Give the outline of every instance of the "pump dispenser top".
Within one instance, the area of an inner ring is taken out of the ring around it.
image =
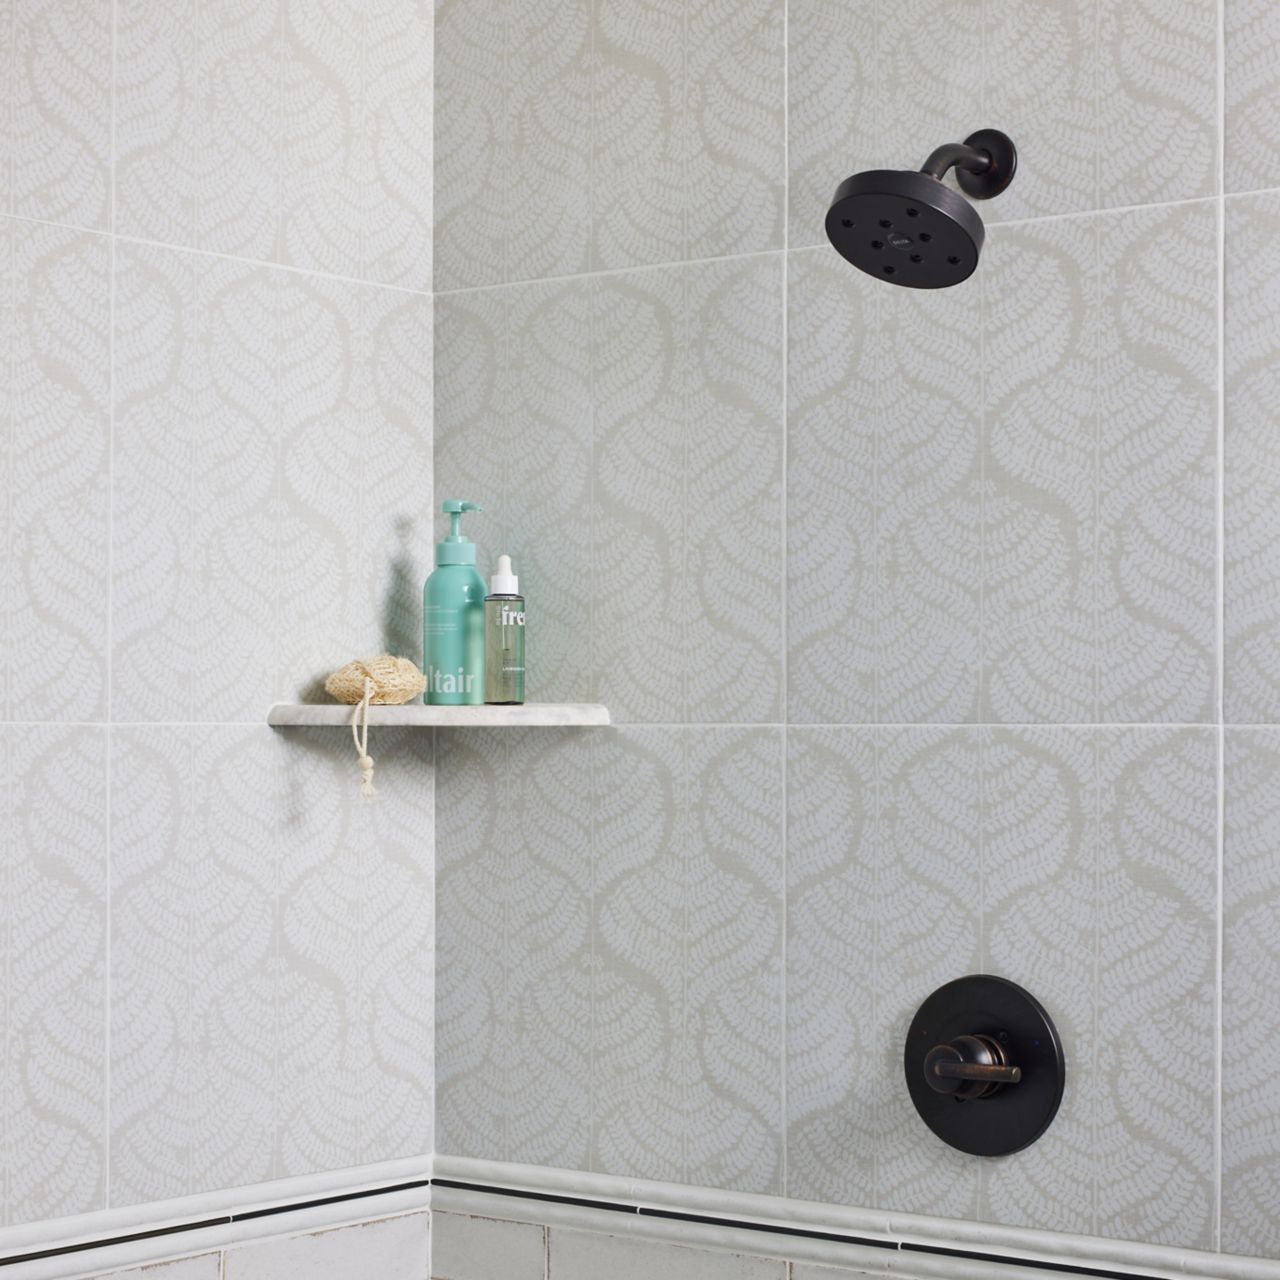
[[[479,512],[484,509],[478,504],[469,501],[447,500],[442,503],[442,510],[450,516],[451,526],[449,535],[442,541],[436,544],[436,566],[453,565],[476,565],[476,545],[461,534],[461,517],[464,512]]]

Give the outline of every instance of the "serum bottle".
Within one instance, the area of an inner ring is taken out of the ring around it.
[[[513,573],[510,556],[500,555],[491,582],[491,591],[484,601],[485,672],[484,686],[486,703],[493,705],[523,704],[524,700],[525,678],[525,601],[519,594],[518,577]]]

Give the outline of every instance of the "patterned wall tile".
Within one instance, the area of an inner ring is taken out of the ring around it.
[[[1280,105],[1280,79],[1277,75],[1275,51],[1280,45],[1280,12],[1267,0],[1224,0],[1225,188],[1227,192],[1242,192],[1273,186],[1280,181],[1280,139],[1275,130],[1275,118]]]
[[[1215,744],[1210,731],[1040,729],[1021,730],[820,729],[791,731],[788,884],[788,1195],[1204,1248],[1211,1228]],[[1063,1036],[1069,1063],[1068,1094],[1050,1132],[1025,1153],[979,1167],[927,1135],[900,1086],[900,1047],[910,1015],[929,991],[964,972],[995,972],[1026,985],[1047,1004]],[[1175,1079],[1155,1064],[1171,1060],[1188,1039],[1186,1069]]]
[[[7,444],[0,462],[0,480],[8,496],[0,520],[6,551],[0,571],[4,632],[2,714],[5,719],[93,720],[106,710],[107,562],[107,483],[109,419],[110,249],[106,240],[90,234],[5,219],[0,220],[0,315],[7,374],[0,389],[0,417],[7,423]]]
[[[115,91],[115,229],[123,234],[269,261],[277,249],[281,202],[281,0],[214,11],[191,0],[123,0],[118,4]]]
[[[1070,1072],[1062,1110],[1044,1140],[986,1172],[981,1217],[1017,1225],[1204,1248],[1211,1244],[1212,1213],[1215,837],[1215,744],[1211,731],[1134,730],[989,732],[984,745],[983,885],[986,910],[984,966],[1026,984],[1047,1004],[1063,1035]]]
[[[816,1201],[851,1204],[877,1204],[876,1158],[881,1128],[872,1082],[880,1051],[876,1039],[880,917],[877,881],[880,834],[876,743],[873,729],[791,730],[788,743],[787,848],[787,1116],[788,1195]]]
[[[976,1209],[979,1182],[975,1163],[930,1138],[901,1087],[901,1048],[909,1019],[922,998],[944,981],[977,967],[981,911],[965,871],[978,863],[978,742],[974,731],[918,728],[894,730],[837,728],[791,731],[788,787],[788,1195],[969,1218]]]
[[[167,726],[115,730],[112,841],[112,1202],[126,1204],[419,1153],[431,1144],[432,896],[427,856],[431,848],[430,743],[420,734],[375,731],[370,743],[382,786],[376,806],[360,805],[351,746],[339,736],[319,730],[282,736],[260,727]]]
[[[103,1208],[106,1204],[105,1063],[106,1038],[107,854],[106,733],[98,727],[6,726],[0,734],[0,966],[8,987],[0,998],[4,1031],[0,1061],[0,1225],[34,1221]]]
[[[976,317],[979,283],[932,293],[883,287],[827,250],[790,254],[788,292],[788,386],[789,716],[793,722],[960,721],[974,717],[978,691],[980,550],[979,499],[980,398],[971,384],[982,352]]]
[[[791,0],[788,11],[789,173],[789,247],[825,244],[824,218],[837,185],[853,172],[874,168],[917,169],[936,145],[957,139],[987,123],[1002,125],[1002,120],[977,120],[982,83],[982,8],[980,0],[909,0],[889,22],[876,0]]]
[[[119,6],[116,79],[117,229],[129,235],[420,289],[431,287],[432,15],[430,5],[379,0],[373,7],[340,0],[315,5],[291,0],[215,12],[188,0],[124,1]]]
[[[768,1193],[781,1189],[780,1113],[782,869],[780,736],[776,732],[720,730],[682,733],[634,729],[593,737],[596,1019],[593,1090],[596,1119],[592,1167],[606,1173],[662,1178]]]
[[[1227,203],[1225,331],[1225,712],[1228,722],[1260,723],[1280,720],[1280,577],[1275,550],[1280,534],[1280,469],[1275,448],[1277,379],[1275,371],[1280,345],[1280,257],[1275,236],[1280,229],[1280,197],[1269,195],[1232,200]]]
[[[987,7],[974,0],[938,5],[929,0],[913,0],[891,25],[872,1],[801,0],[791,8],[789,25],[791,214],[789,245],[796,247],[823,242],[823,219],[836,185],[849,173],[873,168],[916,169],[934,147],[986,126],[1002,128],[1020,149],[1018,177],[1008,191],[981,212],[985,219],[1009,219],[1211,195],[1216,161],[1216,5],[1210,0],[1171,5],[1159,0],[1105,0],[1093,7],[1062,0],[1021,0]]]
[[[590,1125],[592,1000],[591,939],[591,842],[589,740],[578,731],[442,732],[437,777],[438,918],[437,1113],[439,1150],[577,1168],[587,1167]]]
[[[593,300],[594,502],[594,579],[599,596],[593,618],[593,684],[598,699],[611,705],[616,720],[771,721],[778,718],[781,682],[782,580],[781,265],[767,258],[605,278]]]
[[[440,1150],[768,1192],[780,1188],[781,761],[776,731],[679,732],[637,729],[588,734],[543,732],[442,735],[439,768],[439,875],[438,1125]]]
[[[1276,946],[1280,933],[1280,730],[1226,730],[1226,811],[1225,818],[1222,1046],[1222,1248],[1229,1252],[1275,1257],[1280,1254],[1280,1226],[1274,1209],[1280,1194],[1280,1152],[1276,1145],[1277,1113],[1274,1089],[1277,1031],[1280,1026],[1280,949]]]
[[[435,401],[435,490],[441,499],[455,497],[478,500],[486,510],[470,519],[470,535],[478,544],[478,568],[487,579],[499,554],[510,554],[528,605],[527,694],[534,701],[583,701],[589,698],[591,677],[591,469],[590,285],[574,282],[437,298],[436,334],[439,394]]]
[[[1067,1091],[1050,1129],[1032,1147],[1005,1159],[983,1162],[980,1218],[1015,1225],[1092,1234],[1095,1229],[1097,1127],[1095,1123],[1097,966],[1100,949],[1098,744],[1094,733],[1058,728],[984,731],[982,737],[981,893],[984,910],[981,971],[1008,977],[1029,989],[1048,1009],[1061,1036],[1068,1066]]]
[[[1135,730],[1101,738],[1101,905],[1103,925],[1096,1005],[1100,1055],[1096,1071],[1108,1082],[1098,1113],[1098,1234],[1199,1248],[1210,1247],[1212,1214],[1214,961],[1216,848],[1214,735],[1204,731],[1165,732]]]
[[[1015,721],[1206,720],[1212,713],[1214,687],[1215,427],[1216,270],[1213,208],[1193,205],[1170,211],[1144,211],[994,230],[984,267],[985,394],[984,511],[984,719]]]
[[[5,67],[1,95],[4,123],[0,128],[0,173],[4,174],[0,212],[94,229],[108,228],[110,189],[112,40],[111,5],[77,3],[73,0],[9,0],[1,9],[0,61]]]
[[[132,719],[256,719],[271,697],[314,696],[325,673],[347,657],[380,645],[420,657],[413,605],[422,578],[416,551],[428,534],[430,438],[420,422],[430,385],[430,303],[426,300],[158,248],[137,247],[118,254],[114,588],[115,696]]]
[[[589,264],[591,211],[591,2],[542,0],[519,4],[486,0],[443,0],[437,7],[438,80],[435,149],[437,287],[443,289],[530,279],[585,270]]]
[[[782,6],[779,0],[683,7],[660,1],[640,5],[603,0],[497,6],[472,0],[447,0],[437,12],[440,110],[436,133],[438,287],[448,289],[782,247],[783,140]]]
[[[781,678],[781,264],[774,258],[757,259],[448,296],[438,300],[437,493],[475,498],[491,508],[471,523],[484,572],[498,551],[511,551],[531,608],[530,696],[547,699],[596,697],[610,704],[615,720],[766,721],[778,716]]]

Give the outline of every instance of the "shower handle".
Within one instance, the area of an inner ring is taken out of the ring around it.
[[[957,1035],[951,1042],[934,1046],[924,1058],[924,1075],[929,1087],[938,1093],[952,1095],[958,1100],[975,1100],[993,1096],[1005,1086],[1019,1083],[1022,1078],[1021,1068],[1008,1062],[1007,1054],[998,1040],[986,1035]]]

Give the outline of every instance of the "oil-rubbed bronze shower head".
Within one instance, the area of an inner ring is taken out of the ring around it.
[[[970,135],[963,143],[947,144],[934,150],[919,172],[876,170],[855,174],[841,182],[826,218],[826,234],[837,251],[860,270],[891,283],[914,288],[939,288],[961,283],[975,270],[984,240],[983,222],[968,200],[942,182],[947,171],[955,167],[960,188],[973,199],[988,199],[1005,190],[1016,172],[1017,156],[1013,142],[999,130],[985,129]]]

